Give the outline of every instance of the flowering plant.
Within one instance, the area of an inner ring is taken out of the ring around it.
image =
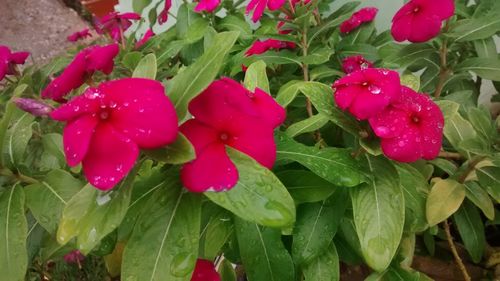
[[[89,259],[97,259],[106,266],[105,274],[122,280],[227,281],[358,280],[412,280],[447,279],[440,275],[447,256],[454,257],[450,267],[469,281],[494,276],[493,267],[498,266],[498,204],[500,200],[500,120],[494,107],[499,95],[488,95],[486,89],[500,89],[500,64],[495,37],[500,31],[500,1],[486,0],[466,5],[462,0],[409,0],[395,13],[390,30],[378,31],[373,22],[384,6],[359,8],[356,1],[332,8],[330,1],[274,0],[231,1],[203,0],[175,5],[170,0],[134,1],[134,11],[115,12],[94,21],[96,31],[82,30],[67,35],[76,47],[44,66],[24,66],[28,54],[0,45],[0,87],[3,113],[0,125],[0,275],[3,280],[15,281],[38,276],[49,281],[54,260],[83,268]]]

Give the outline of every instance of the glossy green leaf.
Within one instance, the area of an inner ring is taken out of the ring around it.
[[[168,85],[167,92],[175,107],[178,116],[180,120],[184,119],[189,101],[203,91],[214,79],[217,75],[223,63],[224,58],[234,44],[238,36],[238,32],[224,32],[216,35],[215,37],[213,46],[209,49],[191,65],[172,79]]]
[[[477,136],[476,132],[472,126],[469,121],[465,120],[460,114],[455,114],[451,119],[445,119],[445,125],[443,131],[444,135],[451,144],[455,148],[460,152],[467,156],[467,158],[471,158],[472,154],[469,149],[467,149],[461,146],[464,142],[470,140],[474,140]]]
[[[305,133],[313,132],[323,127],[329,120],[328,116],[320,113],[310,117],[293,124],[288,127],[285,133],[291,137],[293,137]]]
[[[422,43],[424,44],[412,44],[408,45],[403,48],[398,52],[392,54],[384,60],[383,64],[392,65],[397,65],[400,67],[405,67],[415,62],[415,61],[423,59],[429,57],[432,53],[437,52],[430,44]]]
[[[481,39],[473,41],[474,47],[476,51],[478,57],[483,58],[489,58],[496,59],[497,57],[497,53],[496,44],[493,38],[487,38],[485,39]]]
[[[251,158],[244,154],[231,148],[227,148],[231,159],[236,166],[239,173],[239,180],[236,186],[227,191],[221,192],[206,192],[204,193],[210,200],[232,212],[238,216],[246,220],[256,222],[262,225],[277,227],[291,226],[295,220],[295,207],[294,202],[287,190],[274,174]]]
[[[500,167],[485,166],[487,167],[481,167],[476,169],[476,173],[480,183],[497,203],[500,203]]]
[[[150,53],[141,59],[137,65],[133,72],[132,77],[139,78],[155,79],[156,78],[157,68],[157,64],[156,57],[154,54]]]
[[[375,61],[379,59],[379,54],[378,56],[377,48],[371,45],[367,44],[357,44],[353,45],[347,45],[342,47],[338,52],[342,57],[343,58],[350,56],[360,55],[371,61]]]
[[[324,179],[309,171],[305,170],[286,170],[275,173],[276,175],[286,187],[295,201],[299,203],[323,201],[333,194],[337,188],[337,187]]]
[[[179,6],[177,13],[175,28],[177,33],[177,38],[183,39],[187,36],[190,31],[190,27],[193,25],[196,20],[202,18],[201,14],[195,12],[194,9],[195,3],[189,3],[185,2]]]
[[[354,221],[361,248],[362,253],[366,262],[370,267],[379,272],[384,270],[388,267],[398,248],[402,236],[405,217],[404,196],[403,192],[397,172],[391,162],[382,157],[372,157],[366,156],[366,169],[375,177],[369,182],[350,189],[353,209]]]
[[[203,18],[197,18],[199,19],[195,19],[189,27],[185,38],[188,43],[193,43],[198,41],[202,39],[204,36],[209,26],[209,23],[207,19]]]
[[[202,220],[200,239],[200,249],[198,257],[208,260],[214,260],[219,254],[222,247],[227,241],[234,230],[233,227],[232,214],[224,209],[208,201],[208,202],[203,205],[202,212],[203,215]]]
[[[364,177],[355,159],[351,155],[349,150],[337,148],[327,148],[319,149],[315,147],[309,147],[295,141],[289,137],[283,134],[279,134],[277,138],[277,160],[289,160],[297,162],[306,167],[314,173],[336,185],[352,187],[357,185],[364,181]]]
[[[349,203],[347,190],[339,189],[329,198],[322,202],[302,204],[297,208],[297,221],[294,227],[293,235],[292,254],[295,264],[307,264],[320,255],[331,242],[337,230],[348,203]]]
[[[340,280],[340,274],[339,257],[334,243],[330,243],[323,252],[322,254],[308,264],[303,267],[304,281],[336,281]]]
[[[304,82],[302,81],[292,80],[281,86],[281,87],[276,97],[276,100],[281,106],[286,107],[294,100],[300,91],[300,85]]]
[[[465,188],[463,184],[451,179],[447,179],[443,180],[440,180],[433,185],[429,194],[426,205],[426,214],[427,220],[430,226],[433,226],[443,221],[456,212],[462,203],[465,197]]]
[[[166,61],[172,58],[177,55],[181,50],[187,44],[185,40],[175,40],[166,43],[162,45],[158,52],[156,53],[157,57],[157,64],[158,66],[162,66]]]
[[[330,30],[338,26],[344,21],[350,17],[350,14],[344,13],[346,14],[342,14],[337,17],[332,19],[325,22],[321,25],[317,27],[312,29],[309,36],[308,35],[308,40],[307,44],[310,45],[316,37],[320,36],[321,34]]]
[[[22,185],[16,184],[0,193],[0,239],[3,243],[0,243],[0,274],[3,280],[16,281],[24,281],[27,268],[28,256],[26,245],[27,231],[27,223],[25,215],[24,204],[25,199]]]
[[[400,164],[396,166],[401,181],[401,185],[403,189],[405,201],[405,229],[409,230],[412,232],[420,232],[425,230],[428,226],[426,216],[426,207],[427,193],[429,192],[429,188],[427,181],[421,173],[409,164]]]
[[[456,72],[467,71],[471,71],[479,76],[484,79],[496,81],[500,81],[500,59],[482,58],[468,58],[456,66],[454,69]],[[500,22],[500,18],[498,21]]]
[[[301,60],[304,64],[311,65],[317,65],[325,63],[329,61],[330,57],[334,52],[329,48],[322,48],[317,50],[316,50],[306,56],[302,57]]]
[[[294,280],[294,267],[292,259],[282,243],[280,230],[266,227],[262,227],[254,223],[248,222],[235,217],[235,222],[236,234],[238,239],[241,256],[247,277],[249,281],[273,280],[276,281],[287,281]]]
[[[25,190],[27,205],[38,222],[50,233],[55,233],[64,208],[65,208],[68,202],[84,185],[83,183],[76,179],[70,174],[63,170],[53,170],[47,174],[47,175],[42,182],[27,186]]]
[[[500,19],[496,18],[478,18],[474,19],[465,19],[457,22],[453,28],[450,34],[456,41],[460,42],[476,40],[480,39],[484,39],[490,37],[500,30]]]
[[[175,281],[189,281],[196,262],[198,251],[198,241],[199,237],[201,204],[199,196],[184,191],[178,177],[178,173],[172,173],[167,176],[166,184],[155,190],[147,204],[147,209],[139,219],[130,238],[127,243],[123,254],[122,271],[122,279],[130,281],[141,281],[145,280],[156,281],[170,280]]]
[[[127,178],[124,180],[110,192],[103,192],[88,184],[84,187],[68,201],[64,209],[57,233],[57,239],[60,244],[66,244],[72,239],[76,237],[76,243],[79,250],[84,254],[88,254],[105,236],[118,227],[125,215],[130,202],[133,179],[136,171],[132,170]]]
[[[270,94],[269,83],[266,72],[266,65],[264,61],[260,60],[251,64],[246,71],[245,74],[244,84],[247,89],[253,92],[257,87],[266,92]]]
[[[232,264],[231,263],[231,262],[226,259],[224,259],[221,264],[218,271],[220,275],[221,281],[237,281],[236,278],[236,274]]]
[[[66,161],[63,149],[63,136],[57,133],[50,133],[42,136],[42,143],[44,151],[45,152],[51,155],[56,158],[58,162],[60,167],[63,167],[66,163]]]
[[[454,221],[459,233],[462,240],[471,258],[474,263],[479,263],[483,256],[486,246],[486,241],[483,223],[480,214],[478,210],[474,205],[467,201],[464,202],[464,203],[453,216]]]
[[[137,66],[141,60],[142,56],[142,54],[141,52],[133,51],[135,52],[130,52],[123,56],[122,63],[124,66],[133,71]]]
[[[222,19],[218,25],[219,27],[228,31],[237,31],[239,32],[241,37],[245,39],[245,38],[249,38],[252,34],[252,30],[249,24],[243,19],[234,15],[228,15]]]
[[[186,163],[196,158],[194,147],[189,141],[183,134],[179,133],[175,141],[167,146],[155,149],[148,150],[144,150],[144,153],[150,157],[155,160],[164,162],[170,164],[181,164]]]
[[[13,115],[13,119],[7,132],[6,133],[3,148],[3,153],[4,163],[8,166],[13,169],[18,166],[23,162],[26,151],[26,148],[32,136],[32,125],[35,118],[30,114],[20,110],[16,108]]]
[[[481,209],[484,214],[489,220],[493,220],[495,216],[495,212],[494,205],[488,194],[477,182],[473,181],[469,181],[464,184],[466,191],[466,197],[476,206]]]

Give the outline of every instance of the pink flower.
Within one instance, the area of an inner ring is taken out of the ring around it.
[[[172,5],[172,1],[170,0],[165,0],[165,4],[164,9],[160,13],[158,16],[158,22],[160,25],[164,23],[168,20],[168,14],[170,9]]]
[[[259,21],[259,20],[262,16],[266,7],[270,10],[272,11],[280,9],[286,2],[286,0],[251,0],[248,5],[246,9],[246,14],[249,14],[253,9],[252,21],[255,22]]]
[[[367,60],[362,56],[361,55],[358,55],[354,56],[346,57],[342,62],[342,67],[345,73],[347,74],[363,69],[369,68],[373,68],[373,63]]]
[[[443,114],[439,108],[427,95],[418,93],[407,87],[402,86],[400,95],[383,111],[376,116],[369,119],[369,122],[376,135],[381,138],[381,146],[384,153],[387,157],[400,162],[413,162],[421,158],[431,160],[437,157],[441,148],[444,122]]]
[[[7,75],[14,75],[16,72],[15,65],[20,64],[24,64],[30,53],[28,52],[13,52],[6,46],[0,44],[0,81]]]
[[[412,0],[406,4],[397,12],[392,21],[393,22],[391,32],[395,40],[400,42],[406,40],[413,42],[424,42],[433,38],[439,34],[442,25],[442,21],[447,19],[454,15],[454,0],[442,0],[438,1],[430,0]]]
[[[144,35],[143,35],[142,39],[137,42],[135,46],[136,50],[137,49],[144,45],[151,37],[155,35],[155,33],[151,30],[153,29],[148,29]]]
[[[195,148],[197,158],[191,162],[184,165],[181,171],[181,178],[185,187],[192,192],[221,191],[232,188],[238,181],[238,171],[228,156],[225,149],[226,145],[236,149],[248,155],[267,168],[272,168],[276,157],[276,148],[273,135],[274,128],[280,125],[285,120],[285,111],[269,94],[257,88],[253,94],[235,81],[228,78],[224,78],[214,82],[198,96],[189,103],[189,111],[195,117],[181,125],[180,130],[191,141]]]
[[[71,42],[75,42],[81,39],[85,39],[87,37],[92,37],[92,35],[90,33],[88,28],[83,29],[72,34],[67,37],[67,40]]]
[[[85,257],[79,250],[75,250],[65,255],[64,258],[65,262],[69,264],[80,264],[85,258]]]
[[[119,48],[117,44],[111,44],[104,46],[92,46],[84,49],[76,55],[72,62],[65,68],[61,75],[51,81],[47,87],[42,92],[42,97],[52,99],[56,101],[62,101],[64,96],[74,89],[79,88],[86,80],[92,76],[95,71],[100,71],[106,74],[111,74],[114,64],[113,58],[119,53]]]
[[[164,146],[174,141],[178,132],[176,115],[174,107],[165,94],[165,90],[161,83],[153,80],[136,78],[126,78],[102,83],[96,88],[89,88],[81,95],[53,111],[50,115],[55,120],[66,122],[63,139],[65,155],[69,166],[75,166],[81,162],[85,176],[92,185],[102,190],[107,190],[113,187],[132,169],[139,154],[139,148],[150,149]]]
[[[335,82],[333,86],[335,92],[334,96],[336,104],[343,110],[347,109],[358,119],[363,120],[374,116],[384,110],[395,96],[399,94],[401,85],[400,84],[399,75],[397,72],[384,69],[366,68],[349,74]]]
[[[361,24],[373,21],[376,15],[377,15],[378,9],[374,7],[367,7],[361,9],[353,14],[349,19],[343,22],[340,26],[340,31],[343,33],[348,33],[360,26]]]
[[[192,276],[190,281],[220,281],[221,279],[220,275],[219,274],[216,270],[214,264],[210,261],[202,259],[198,259]]]
[[[212,12],[219,6],[220,2],[220,0],[199,0],[199,1],[195,8],[194,9],[195,12],[199,12],[204,11],[211,13]]]
[[[34,100],[35,99],[23,98],[14,98],[14,102],[18,108],[35,116],[41,117],[42,116],[48,116],[52,110],[52,107],[40,101]]]
[[[282,41],[274,39],[269,39],[261,41],[259,40],[255,41],[245,53],[245,56],[250,56],[254,55],[261,54],[269,50],[278,50],[287,48],[291,49],[295,48],[295,43],[292,42]]]
[[[140,20],[141,18],[140,14],[130,12],[126,13],[120,14],[116,12],[112,12],[107,15],[99,19],[95,18],[94,21],[94,26],[98,34],[108,33],[114,41],[120,42],[123,34],[132,24],[132,20]]]

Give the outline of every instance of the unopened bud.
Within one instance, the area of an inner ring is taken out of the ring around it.
[[[15,98],[14,101],[18,108],[31,114],[35,116],[46,116],[50,114],[50,112],[54,109],[48,105],[40,101],[32,99],[26,98]]]

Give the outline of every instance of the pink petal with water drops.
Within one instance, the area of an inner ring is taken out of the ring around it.
[[[60,75],[50,82],[48,86],[42,91],[42,98],[48,98],[57,101],[61,101],[63,97],[73,90],[81,86],[85,81],[86,74],[87,68],[86,55],[84,52],[80,52],[73,60],[64,70]]]
[[[85,115],[73,121],[68,122],[64,129],[63,137],[63,141],[64,151],[68,165],[71,166],[75,166],[79,164],[84,158],[87,153],[89,146],[91,140],[95,129],[98,123],[98,119],[90,115]]]
[[[374,132],[378,137],[385,138],[393,138],[398,136],[402,134],[406,128],[407,125],[408,113],[402,110],[393,109],[391,110],[386,110],[376,116],[369,119],[369,123]]]
[[[258,88],[256,88],[253,94],[250,95],[252,101],[255,106],[255,108],[259,111],[261,118],[265,119],[274,129],[280,125],[285,121],[286,117],[286,112],[284,108],[277,103],[271,95],[264,91]]]
[[[84,114],[89,113],[97,113],[99,109],[100,105],[100,100],[98,97],[97,99],[98,91],[96,88],[88,88],[83,94],[74,98],[67,103],[63,104],[59,107],[52,111],[50,115],[52,119],[59,121],[70,121]]]
[[[219,142],[219,133],[214,129],[207,125],[202,123],[195,119],[192,119],[185,122],[181,125],[179,129],[189,140],[193,145],[197,154],[202,153],[203,149],[212,143]]]
[[[113,127],[134,141],[140,148],[157,148],[168,144],[172,142],[176,139],[178,131],[177,120],[177,116],[173,105],[166,95],[163,85],[159,82],[154,80],[138,78],[126,78],[124,79],[116,80],[103,83],[99,86],[99,90],[106,96],[107,104],[110,114],[110,122]]]
[[[394,138],[385,138],[381,139],[381,146],[383,153],[389,158],[401,162],[412,162],[416,161],[421,158],[421,139],[420,132],[413,128],[405,128],[403,134],[398,137]]]
[[[184,165],[181,170],[181,179],[185,187],[192,192],[221,191],[227,190],[233,187],[238,182],[238,172],[235,166],[229,158],[225,150],[225,145],[221,143],[213,143],[205,148],[201,154],[197,155],[197,158],[191,162]]]
[[[93,136],[87,153],[82,163],[84,173],[88,181],[97,188],[103,190],[107,190],[112,188],[125,177],[134,165],[139,154],[139,150],[136,144],[128,138],[117,131],[110,125],[105,123],[101,123],[97,126]]]

